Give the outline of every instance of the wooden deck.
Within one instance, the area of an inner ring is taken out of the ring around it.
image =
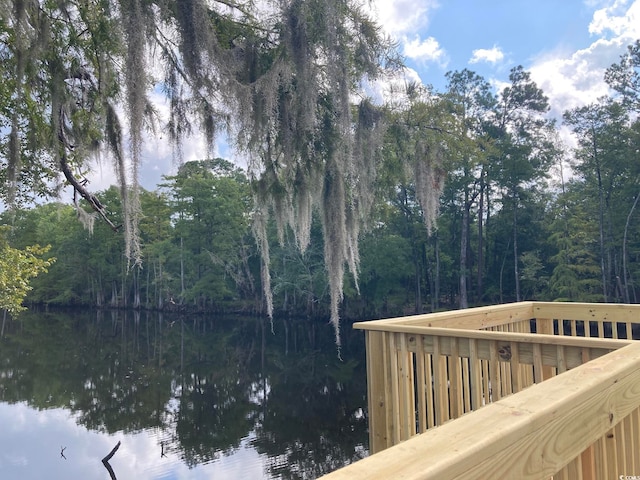
[[[598,479],[640,475],[640,342],[632,341],[634,329],[640,327],[640,305],[520,302],[512,304],[360,323],[354,326],[366,332],[370,444],[372,456],[324,477],[328,479],[387,478],[437,479],[452,478],[537,478]]]

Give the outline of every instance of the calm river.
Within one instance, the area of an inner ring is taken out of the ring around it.
[[[273,331],[267,319],[207,316],[183,316],[152,313],[122,312],[26,313],[17,321],[4,321],[0,341],[0,478],[4,480],[53,479],[218,479],[313,479],[367,455],[366,382],[363,333],[343,327],[342,361],[338,357],[331,327],[320,322],[274,320]],[[107,465],[101,461],[121,442]]]

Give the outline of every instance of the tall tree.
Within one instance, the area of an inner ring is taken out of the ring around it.
[[[229,295],[230,279],[243,284],[245,275],[243,263],[244,238],[249,231],[250,196],[246,178],[242,172],[227,161],[220,159],[192,161],[183,164],[176,175],[164,177],[167,182],[164,186],[172,204],[175,225],[174,238],[180,259],[179,273],[180,287],[172,294],[178,304],[189,301],[197,305],[214,300],[219,300]]]
[[[496,102],[488,82],[474,72],[465,70],[447,73],[448,84],[445,96],[450,103],[454,115],[458,120],[459,130],[454,133],[458,138],[457,149],[449,151],[450,160],[447,165],[450,173],[448,184],[459,192],[462,212],[460,242],[459,279],[459,308],[467,308],[469,304],[468,295],[468,287],[470,280],[470,247],[471,213],[473,206],[483,198],[485,185],[483,181],[486,162],[490,147],[486,126]],[[478,242],[479,279],[482,279],[482,233],[483,213],[480,207],[477,218],[479,235]]]
[[[436,220],[440,206],[439,198],[444,187],[445,171],[445,152],[452,147],[455,140],[456,120],[451,114],[446,101],[428,88],[415,84],[409,84],[404,91],[394,91],[394,101],[389,106],[389,127],[384,150],[385,160],[379,184],[384,192],[382,198],[395,206],[400,215],[399,224],[403,236],[410,239],[414,267],[415,307],[416,313],[422,312],[421,285],[426,269],[424,254],[425,247],[424,236],[430,236],[436,228]],[[418,224],[415,219],[419,219],[426,229],[417,230]]]
[[[521,300],[519,261],[520,263],[519,232],[520,222],[518,216],[523,194],[529,189],[534,188],[546,177],[549,166],[553,163],[558,152],[555,143],[553,124],[543,116],[549,109],[548,99],[531,79],[530,73],[525,71],[521,65],[512,69],[509,76],[510,84],[500,93],[495,115],[495,141],[498,151],[496,160],[497,168],[495,181],[499,189],[503,206],[512,216],[511,248],[513,253],[513,275],[515,286],[515,301]]]
[[[627,110],[620,104],[605,98],[596,104],[592,104],[565,112],[564,121],[573,129],[578,139],[575,170],[585,182],[585,186],[591,194],[588,198],[596,198],[599,238],[599,256],[602,296],[603,301],[609,301],[618,289],[617,280],[622,274],[615,259],[614,244],[615,216],[621,205],[614,206],[613,199],[616,190],[620,189],[620,183],[628,172],[626,131],[628,119]]]

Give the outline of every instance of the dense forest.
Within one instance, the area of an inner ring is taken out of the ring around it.
[[[626,57],[607,71],[607,81],[621,93],[564,113],[561,121],[548,118],[548,100],[521,66],[511,70],[509,86],[495,96],[486,80],[467,70],[447,73],[448,89],[439,93],[413,84],[404,101],[383,110],[387,124],[383,144],[383,160],[377,176],[367,228],[360,236],[360,278],[345,277],[342,317],[364,319],[526,299],[638,303],[640,275],[640,218],[637,206],[640,195],[640,122],[637,117],[639,97],[623,87],[616,75],[631,58],[638,62],[639,42]],[[131,268],[125,256],[125,239],[104,222],[96,221],[90,229],[83,227],[73,206],[57,201],[3,213],[2,223],[13,225],[8,237],[16,249],[35,244],[51,244],[45,258],[56,257],[47,274],[34,279],[28,301],[50,305],[259,312],[265,309],[261,285],[260,253],[252,232],[255,190],[244,171],[223,158],[186,162],[153,191],[140,191],[140,228],[143,268]],[[309,247],[301,253],[293,231],[269,222],[271,280],[275,310],[281,314],[328,317],[330,292],[324,260],[324,239],[320,221],[315,215],[311,225]],[[436,148],[445,180],[432,188],[439,193],[436,223],[425,225],[425,211],[408,169],[419,155],[416,150]],[[96,195],[115,224],[122,223],[119,191],[115,186]],[[559,131],[562,125],[569,127],[577,141],[575,148],[563,144]]]
[[[442,92],[418,83],[403,82],[403,60],[396,45],[357,0],[202,1],[62,0],[55,2],[4,2],[0,17],[0,199],[5,206],[0,233],[0,309],[16,313],[25,294],[32,303],[128,308],[244,311],[330,317],[339,344],[339,317],[366,318],[525,299],[637,302],[639,165],[640,41],[636,41],[604,75],[611,95],[551,119],[549,100],[522,66],[513,67],[504,88],[496,92],[488,81],[470,70],[448,72]],[[139,187],[144,140],[164,135],[181,167],[150,192]],[[222,131],[246,171],[210,153],[197,162],[181,162],[184,142],[198,134],[212,153]],[[104,192],[93,192],[89,181],[96,157],[112,163],[118,184]],[[377,98],[364,87],[376,83],[389,87],[385,98]],[[164,117],[158,110],[159,97],[167,103]],[[59,196],[66,184],[72,199]],[[569,130],[575,143],[563,141]]]

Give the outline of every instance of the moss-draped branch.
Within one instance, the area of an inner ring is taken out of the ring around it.
[[[30,0],[3,1],[0,7],[0,55],[6,67],[0,78],[1,93],[0,122],[10,133],[2,138],[11,153],[2,159],[5,176],[3,195],[8,200],[33,193],[34,185],[29,179],[46,171],[36,194],[46,194],[57,187],[59,171],[99,214],[104,214],[84,186],[74,181],[74,171],[85,172],[93,155],[106,151],[113,161],[123,197],[127,256],[140,263],[138,180],[147,128],[152,134],[158,120],[150,96],[162,92],[167,100],[170,114],[160,129],[168,133],[179,157],[182,143],[190,134],[203,133],[212,149],[218,132],[225,129],[237,153],[247,159],[256,202],[254,230],[263,255],[263,282],[270,316],[273,310],[268,269],[269,255],[266,227],[272,215],[282,236],[290,228],[303,251],[309,243],[312,212],[319,211],[325,238],[325,261],[331,290],[331,320],[339,333],[339,311],[345,266],[357,280],[359,259],[358,240],[360,229],[369,214],[385,127],[380,107],[363,98],[360,86],[363,78],[374,79],[400,65],[396,49],[355,0],[273,0],[268,2],[183,0],[105,0],[41,2]],[[433,181],[428,163],[419,172],[427,183]]]

